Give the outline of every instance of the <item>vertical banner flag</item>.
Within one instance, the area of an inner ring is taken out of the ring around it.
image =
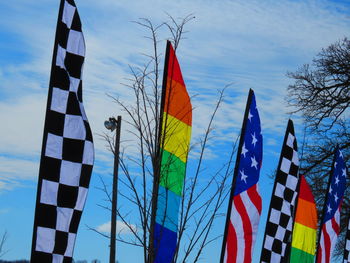
[[[344,194],[346,187],[346,168],[342,153],[337,147],[335,154],[331,175],[329,181],[325,203],[320,228],[319,241],[317,250],[317,254],[316,263],[329,263],[331,259],[332,252],[334,249],[340,230],[340,216],[341,206]]]
[[[269,263],[272,262],[284,262],[286,259],[286,247],[290,244],[293,221],[295,202],[297,195],[299,161],[297,149],[297,141],[295,136],[293,122],[289,120],[282,148],[276,175],[269,209],[260,261]]]
[[[262,145],[263,138],[261,132],[261,128],[259,114],[256,105],[254,91],[250,89],[242,127],[233,180],[227,216],[220,262],[224,263],[237,262],[248,263],[252,262],[252,254],[259,223],[262,205],[262,201],[258,191],[258,183],[262,160]]]
[[[36,206],[34,222],[31,263],[72,263],[72,255],[78,227],[87,195],[94,157],[94,152],[91,132],[82,102],[82,70],[85,52],[85,48],[80,19],[75,4],[73,0],[62,0],[60,5],[53,56],[44,129],[42,150],[39,174]]]
[[[181,72],[180,67],[173,48],[168,40],[167,45],[164,72],[162,100],[162,122],[160,150],[161,156],[160,181],[158,195],[155,228],[154,234],[155,242],[155,263],[165,263],[172,262],[175,253],[177,242],[178,216],[184,181],[192,127],[192,107]]]
[[[304,177],[305,176],[300,175],[300,182],[299,195],[298,197],[294,224],[292,238],[292,242],[290,259],[290,263],[314,263],[316,247],[317,225],[317,213],[316,204],[310,187]]]
[[[345,241],[344,254],[344,258],[343,263],[350,263],[350,217],[349,215],[348,224],[347,231]]]

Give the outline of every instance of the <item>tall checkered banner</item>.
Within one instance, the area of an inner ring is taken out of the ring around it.
[[[340,218],[341,206],[344,194],[346,187],[346,166],[344,161],[342,152],[337,148],[335,154],[333,165],[329,181],[327,192],[320,228],[320,232],[317,251],[316,262],[319,263],[327,263],[331,262],[332,253],[335,247],[340,230]]]
[[[344,258],[343,263],[350,263],[350,215],[348,221],[348,226],[346,235],[344,251]]]
[[[252,259],[253,249],[258,228],[262,206],[262,201],[258,191],[258,183],[262,160],[263,150],[262,152],[263,140],[261,129],[259,114],[256,105],[255,95],[252,89],[249,94],[241,132],[239,148],[238,149],[235,169],[227,215],[225,230],[220,262],[231,263],[231,262],[242,263],[251,263]]]
[[[73,250],[79,224],[86,198],[94,159],[94,153],[92,135],[82,102],[82,70],[85,53],[85,44],[81,28],[81,24],[77,9],[73,0],[61,0],[60,5],[54,48],[44,130],[38,185],[36,207],[34,222],[31,263],[67,263],[72,262]]]
[[[297,149],[297,141],[295,136],[293,122],[289,120],[282,148],[271,198],[262,249],[260,262],[285,262],[287,259],[286,247],[291,245],[291,236],[294,218],[294,214],[295,202],[298,194],[297,191],[298,181],[299,161]]]

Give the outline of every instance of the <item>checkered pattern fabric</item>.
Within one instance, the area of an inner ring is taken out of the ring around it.
[[[295,137],[293,124],[291,120],[289,120],[280,158],[279,166],[277,172],[272,196],[270,205],[268,218],[265,230],[265,234],[260,262],[284,262],[286,255],[286,247],[291,243],[291,235],[293,223],[293,214],[297,192],[298,178],[299,162],[297,148],[297,142]]]
[[[73,0],[61,0],[57,29],[50,83],[43,141],[43,146],[40,167],[36,210],[35,215],[31,263],[65,263],[72,262],[72,257],[75,240],[79,224],[86,198],[94,159],[94,151],[91,131],[84,110],[82,102],[82,82],[81,78],[85,52],[85,48],[80,19],[75,4]]]

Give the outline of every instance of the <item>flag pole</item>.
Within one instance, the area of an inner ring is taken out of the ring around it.
[[[236,180],[240,161],[241,151],[244,141],[244,137],[241,135],[243,135],[246,128],[246,123],[248,118],[249,110],[252,98],[252,97],[254,93],[252,89],[251,90],[250,88],[248,97],[244,116],[243,121],[238,149],[236,157],[236,161],[233,178],[232,179],[232,185],[228,203],[227,215],[225,224],[225,228],[224,233],[222,245],[220,260],[220,263],[223,263],[225,254],[227,238],[229,222],[232,208],[232,201],[234,193]]]
[[[155,225],[158,196],[160,176],[162,153],[160,150],[161,145],[164,144],[164,134],[162,134],[163,113],[165,104],[165,93],[167,85],[168,66],[169,58],[170,45],[170,41],[168,39],[166,47],[166,51],[164,65],[163,78],[162,89],[161,102],[159,114],[158,139],[156,138],[157,142],[156,157],[155,156],[153,185],[151,201],[152,205],[151,215],[150,222],[149,243],[148,262],[153,263],[155,257],[154,236],[154,231]]]
[[[106,121],[105,124],[106,128],[112,130],[110,131],[116,130],[115,140],[114,155],[114,167],[113,176],[112,193],[111,216],[111,222],[110,243],[110,256],[109,263],[116,263],[116,244],[117,210],[117,201],[118,183],[118,179],[119,157],[120,142],[121,120],[121,116],[117,116],[117,120],[113,117]]]

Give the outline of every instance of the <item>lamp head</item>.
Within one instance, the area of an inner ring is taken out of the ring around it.
[[[112,131],[112,132],[116,129],[117,121],[114,117],[111,117],[111,119],[110,117],[108,121],[107,119],[104,123],[104,125],[107,129]]]

